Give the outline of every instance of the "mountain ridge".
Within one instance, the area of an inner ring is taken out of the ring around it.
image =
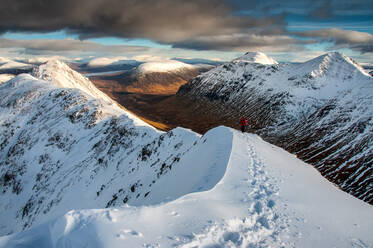
[[[200,102],[200,106],[208,106],[209,111],[224,116],[235,124],[242,114],[248,118],[249,130],[258,133],[268,141],[296,154],[302,159],[315,165],[325,176],[348,192],[369,202],[373,203],[373,169],[369,166],[373,156],[372,144],[373,88],[373,79],[358,65],[351,59],[339,53],[330,53],[303,63],[295,64],[264,65],[255,63],[237,62],[226,63],[199,76],[179,89],[177,96],[189,98],[193,101]]]

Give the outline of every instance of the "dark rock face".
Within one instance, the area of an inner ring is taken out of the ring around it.
[[[248,119],[249,131],[261,135],[264,139],[293,153],[306,162],[313,165],[328,179],[345,191],[373,205],[373,170],[372,166],[373,156],[373,79],[365,74],[353,60],[338,53],[331,53],[298,65],[289,64],[267,65],[237,61],[228,63],[199,76],[179,89],[177,96],[192,99],[196,102],[202,102],[206,109],[218,115],[222,113],[232,126],[237,127],[238,118],[242,115]]]

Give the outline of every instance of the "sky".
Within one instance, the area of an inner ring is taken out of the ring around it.
[[[258,51],[266,53],[279,61],[287,62],[304,61],[331,51],[339,51],[361,62],[373,63],[373,0],[249,0],[245,1],[237,0],[63,0],[0,0],[0,57],[22,58],[58,56],[71,59],[79,58],[108,57],[120,56],[124,58],[146,61],[173,58],[200,58],[227,61],[239,56],[248,51]]]

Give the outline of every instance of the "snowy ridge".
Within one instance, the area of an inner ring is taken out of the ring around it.
[[[171,247],[279,247],[370,247],[373,243],[370,231],[373,221],[373,210],[371,206],[350,196],[334,187],[319,175],[315,169],[297,159],[292,155],[261,140],[258,136],[245,134],[223,127],[219,127],[208,132],[192,150],[202,152],[207,148],[214,146],[215,152],[231,147],[230,151],[220,156],[226,160],[204,171],[193,171],[199,166],[193,166],[190,171],[194,175],[203,175],[200,187],[214,181],[212,187],[203,187],[193,194],[187,194],[173,201],[160,204],[134,207],[128,205],[118,208],[83,210],[73,210],[55,219],[24,232],[0,238],[0,247],[16,247],[20,245],[43,247]],[[167,187],[176,191],[173,186],[179,187],[180,182],[189,182],[185,177],[186,168],[180,166],[169,172],[168,177],[180,180],[175,186],[164,177],[153,186]],[[213,176],[217,168],[220,172]]]
[[[373,127],[373,79],[353,60],[339,53],[329,53],[309,61],[298,64],[287,64],[267,65],[238,61],[224,64],[201,75],[179,89],[178,95],[190,97],[196,101],[205,100],[216,106],[216,112],[220,113],[223,106],[230,108],[232,121],[236,122],[240,115],[244,115],[249,118],[250,129],[255,131],[270,141],[296,154],[304,160],[317,166],[326,177],[339,185],[345,190],[373,204],[373,190],[371,186],[373,181],[372,167],[369,166],[373,153],[372,131]]]
[[[238,61],[245,62],[254,63],[270,65],[271,64],[278,64],[278,62],[272,58],[263,53],[259,52],[248,52],[244,55],[242,56],[233,60],[232,62],[235,63],[240,62]]]
[[[369,75],[359,64],[349,57],[337,52],[333,52],[321,56],[306,62],[301,65],[304,67],[313,68],[311,75],[315,77],[319,76],[323,76],[323,74],[327,72],[332,73],[343,73],[346,69],[348,73],[350,71],[355,71],[356,69],[364,75]]]

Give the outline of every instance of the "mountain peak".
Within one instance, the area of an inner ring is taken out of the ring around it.
[[[369,76],[369,74],[355,61],[351,58],[341,53],[337,52],[330,52],[310,60],[304,63],[304,65],[314,67],[314,73],[319,74],[323,74],[329,71],[334,71],[335,73],[340,72],[342,67],[344,72],[351,72],[356,70],[360,71],[363,75]]]
[[[278,64],[278,62],[272,58],[263,53],[259,52],[248,52],[243,55],[243,56],[236,58],[233,62],[243,61],[246,62],[264,64]]]
[[[112,100],[102,92],[95,87],[88,79],[79,73],[73,70],[65,63],[61,61],[56,59],[52,59],[34,69],[33,76],[51,83],[59,87],[64,88],[76,88],[93,97],[102,99],[108,102],[112,102]]]

